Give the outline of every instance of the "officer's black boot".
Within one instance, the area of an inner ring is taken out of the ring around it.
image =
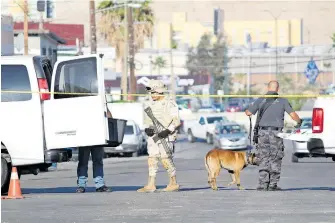
[[[281,188],[276,185],[272,186],[269,186],[268,190],[271,191],[281,191]]]
[[[268,189],[268,187],[264,186],[259,186],[255,189],[258,191],[267,191]]]

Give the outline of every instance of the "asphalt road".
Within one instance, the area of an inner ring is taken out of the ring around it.
[[[114,191],[110,193],[96,193],[93,185],[92,178],[91,161],[89,167],[89,183],[88,192],[84,194],[76,194],[76,162],[58,164],[57,171],[42,173],[37,176],[29,175],[22,175],[21,184],[25,199],[21,200],[1,200],[1,214],[2,222],[28,222],[35,223],[40,222],[61,223],[74,222],[185,222],[294,222],[335,222],[335,163],[330,159],[321,158],[303,159],[296,163],[290,163],[290,148],[286,148],[286,152],[280,185],[284,190],[279,192],[260,192],[256,190],[258,176],[257,167],[250,166],[243,170],[241,177],[241,184],[246,190],[240,191],[235,187],[227,188],[230,178],[226,171],[222,171],[218,181],[220,191],[212,191],[207,184],[207,175],[204,165],[204,155],[212,148],[201,141],[191,144],[184,142],[179,142],[176,148],[175,161],[177,168],[177,179],[181,187],[181,191],[169,193],[160,192],[144,194],[135,191],[147,182],[147,168],[146,157],[130,158],[115,158],[105,159],[105,178],[108,185]],[[164,187],[169,180],[161,165],[157,180],[158,188]]]

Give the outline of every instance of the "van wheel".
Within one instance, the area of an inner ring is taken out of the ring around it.
[[[6,194],[8,192],[9,188],[10,181],[11,169],[11,164],[7,162],[5,158],[3,157],[1,157],[1,194]]]
[[[192,132],[189,128],[188,133],[188,141],[192,143],[195,142],[195,137],[194,137]]]
[[[212,134],[208,133],[207,132],[206,139],[207,143],[209,144],[213,144],[213,138]]]
[[[296,154],[292,154],[291,161],[294,163],[298,163],[299,158],[298,157]]]
[[[332,158],[332,162],[333,160],[335,163],[335,156],[333,156]]]

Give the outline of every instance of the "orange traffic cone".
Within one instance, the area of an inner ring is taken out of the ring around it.
[[[17,169],[16,167],[12,167],[12,170],[10,182],[8,196],[2,197],[2,199],[23,199],[22,193],[21,191],[19,179]]]

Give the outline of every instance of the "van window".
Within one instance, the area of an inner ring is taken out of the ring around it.
[[[53,98],[57,99],[73,97],[78,97],[94,95],[98,93],[97,68],[97,62],[96,58],[85,58],[83,59],[79,59],[71,61],[65,61],[60,63],[57,67],[55,82],[54,92],[67,93],[71,94],[55,94]],[[76,93],[86,93],[84,94],[74,94]]]
[[[26,91],[31,93],[9,93],[1,92],[1,102],[24,101],[32,100],[31,99],[32,97],[31,88],[27,67],[23,65],[1,65],[1,90],[4,91]]]

